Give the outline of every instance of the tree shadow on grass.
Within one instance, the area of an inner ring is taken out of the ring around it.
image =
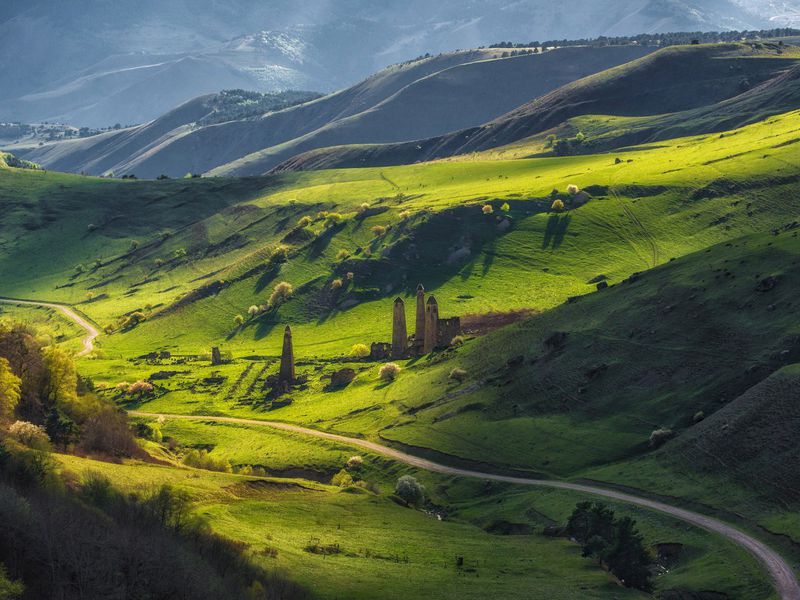
[[[571,221],[571,215],[552,215],[548,220],[542,244],[543,249],[550,247],[556,250],[562,243]]]

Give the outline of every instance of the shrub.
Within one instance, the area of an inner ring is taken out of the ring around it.
[[[346,277],[348,281],[353,281],[354,279],[354,273],[352,272],[348,272],[346,275]]]
[[[326,213],[324,218],[326,227],[331,227],[339,224],[343,221],[344,217],[339,213]]]
[[[676,435],[674,434],[673,430],[666,428],[662,428],[653,431],[650,436],[649,440],[649,444],[651,448],[657,448],[663,445],[672,438]]]
[[[510,206],[506,201],[501,207],[501,211],[506,213],[510,211],[511,210]]]
[[[13,581],[8,578],[4,565],[0,564],[0,599],[5,600],[15,600],[21,597],[24,591],[24,587],[22,583],[17,581]]]
[[[351,347],[350,353],[350,357],[359,359],[368,357],[371,354],[370,349],[367,345],[363,344],[356,344]]]
[[[332,485],[340,487],[347,487],[352,486],[354,482],[352,476],[344,469],[342,469],[332,477],[331,482]]]
[[[245,318],[241,315],[237,315],[233,318],[235,326],[240,327],[244,324],[245,320]]]
[[[337,278],[332,281],[330,286],[331,290],[335,291],[340,289],[342,288],[344,284],[342,279],[341,278]]]
[[[364,462],[363,458],[359,455],[354,455],[349,458],[346,464],[346,468],[349,470],[358,470],[363,466]]]
[[[385,234],[387,230],[386,227],[380,225],[376,225],[372,227],[371,227],[370,231],[377,237],[379,237]]]
[[[554,212],[559,212],[559,213],[564,211],[566,207],[563,201],[559,199],[556,199],[553,203],[550,209]]]
[[[130,329],[145,321],[146,320],[146,316],[143,312],[139,311],[135,311],[126,317],[121,326],[125,329]]]
[[[409,475],[405,475],[400,477],[397,481],[395,489],[395,494],[409,504],[417,506],[424,502],[424,488],[415,477]]]
[[[346,250],[343,249],[338,252],[336,257],[339,262],[343,261],[350,257],[350,253]]]
[[[312,221],[311,217],[307,216],[303,216],[302,218],[298,220],[297,225],[298,227],[303,228],[307,227],[312,224],[313,221]]]
[[[370,206],[369,203],[365,203],[367,202],[360,204],[358,211],[360,213],[362,213],[368,210],[369,210]]]
[[[26,421],[17,421],[10,426],[8,431],[11,437],[15,439],[24,445],[35,450],[45,451],[50,449],[50,438],[42,427]]]
[[[279,283],[275,286],[271,295],[268,301],[270,308],[278,308],[291,298],[294,292],[293,286],[289,283],[284,281]]]
[[[154,390],[154,386],[147,381],[143,380],[139,380],[128,387],[127,391],[128,395],[141,397],[148,396],[152,394]]]
[[[268,260],[269,265],[274,266],[279,264],[284,263],[288,260],[288,256],[289,248],[285,245],[279,245],[273,249]]]
[[[461,382],[466,381],[468,374],[466,370],[459,368],[455,368],[450,371],[449,378],[456,381]]]
[[[129,390],[131,385],[129,382],[124,382],[124,381],[119,383],[115,385],[115,390],[119,393],[127,394]]]
[[[494,209],[492,205],[488,204],[487,204],[482,207],[482,211],[484,215],[490,215],[494,213]]]
[[[135,440],[128,423],[127,416],[124,412],[109,407],[99,411],[86,422],[80,446],[85,452],[94,452],[116,457],[133,457],[139,453],[139,448]]]
[[[248,314],[251,318],[257,316],[261,311],[260,307],[256,305],[253,305],[248,308]]]
[[[574,196],[578,194],[580,192],[580,188],[577,185],[571,184],[567,186],[567,191],[570,195]]]
[[[399,218],[404,220],[409,218],[410,217],[412,213],[410,211],[406,210],[405,211],[401,211],[398,216],[399,216]]]
[[[555,143],[557,138],[554,134],[551,134],[547,136],[545,146],[546,148],[550,148],[554,146]]]
[[[398,376],[401,370],[401,369],[397,364],[393,363],[387,363],[380,368],[379,372],[379,376],[381,380],[386,381],[394,381]]]
[[[575,136],[575,140],[580,143],[581,143],[586,140],[586,135],[582,132],[577,132],[579,133]]]
[[[204,449],[199,450],[190,450],[183,458],[183,463],[188,466],[195,468],[212,471],[231,473],[233,470],[230,464],[226,459],[213,457]]]

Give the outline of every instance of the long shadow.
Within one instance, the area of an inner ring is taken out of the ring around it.
[[[331,242],[334,236],[342,230],[346,225],[345,223],[341,223],[328,228],[313,240],[309,245],[309,249],[308,260],[314,260],[323,254]]]
[[[482,273],[484,276],[487,275],[490,270],[495,259],[496,241],[493,240],[484,247],[483,256]]]
[[[542,244],[542,250],[551,247],[556,250],[562,243],[571,221],[571,215],[552,215],[548,220]]]

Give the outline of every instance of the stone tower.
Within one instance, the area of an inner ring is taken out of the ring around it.
[[[438,303],[434,296],[430,296],[427,302],[425,316],[425,333],[424,338],[423,353],[427,354],[433,351],[437,347],[438,329]]]
[[[415,345],[418,351],[422,351],[424,345],[426,317],[425,290],[422,284],[419,284],[417,288],[416,301],[416,312],[415,335]]]
[[[295,383],[295,363],[293,349],[293,344],[291,328],[288,325],[285,330],[283,344],[278,382],[278,388],[286,390]]]
[[[402,298],[398,297],[394,303],[393,324],[392,347],[392,358],[402,358],[406,355],[408,344],[408,337],[405,310],[405,304]]]

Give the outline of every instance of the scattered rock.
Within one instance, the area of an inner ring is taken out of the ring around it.
[[[600,281],[602,282],[597,283],[596,287],[598,291],[606,290],[609,286],[608,282],[604,281]]]
[[[778,279],[772,275],[761,280],[755,289],[759,292],[767,292],[773,290],[778,284]]]
[[[345,368],[335,372],[331,376],[331,380],[330,387],[333,389],[340,389],[349,385],[356,377],[356,373],[354,369],[349,368]]]

